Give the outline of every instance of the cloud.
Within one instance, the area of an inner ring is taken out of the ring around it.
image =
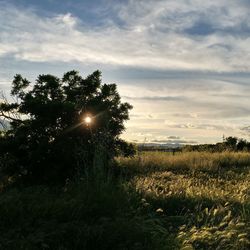
[[[231,130],[234,128],[232,127],[227,125],[223,125],[213,124],[202,123],[199,121],[198,121],[195,123],[181,123],[165,121],[165,125],[169,127],[183,129],[188,129],[205,130],[218,130],[216,131],[229,130],[229,129]]]
[[[248,76],[244,80],[239,77],[235,78],[231,76],[227,76],[227,80],[216,79],[218,76],[211,76],[210,80],[187,76],[186,79],[179,79],[178,74],[174,80],[174,78],[163,80],[162,79],[148,80],[137,81],[137,85],[132,82],[131,83],[127,82],[120,86],[119,87],[123,97],[134,105],[134,109],[133,113],[144,114],[146,109],[148,113],[153,114],[153,118],[157,119],[162,118],[169,121],[182,124],[192,123],[196,120],[206,124],[214,123],[213,119],[217,122],[224,122],[225,119],[235,120],[240,119],[249,121],[249,117],[250,111],[249,107],[250,103],[246,93],[249,93],[250,89]]]
[[[174,113],[170,115],[174,117],[185,118],[194,118],[195,119],[199,117],[199,114],[197,113]]]
[[[169,136],[166,138],[171,139],[180,139],[180,137],[178,136]]]
[[[178,139],[176,140],[155,140],[151,141],[154,143],[169,144],[195,144],[199,142],[191,140]]]
[[[243,131],[250,132],[250,126],[245,126],[247,127],[242,127],[241,130]]]
[[[240,128],[241,135],[248,138],[249,140],[250,136],[250,126],[248,125]]]
[[[227,72],[242,71],[250,72],[250,53],[248,29],[248,24],[250,20],[249,9],[245,7],[245,2],[228,1],[206,2],[200,0],[182,1],[165,0],[153,1],[149,0],[143,1],[112,1],[110,15],[101,16],[106,24],[99,27],[85,24],[84,20],[71,13],[42,16],[32,9],[21,9],[9,4],[3,4],[0,13],[0,56],[8,55],[18,60],[24,60],[34,62],[71,62],[75,61],[86,64],[96,63],[122,67],[126,66],[153,69],[174,70],[223,71]],[[242,36],[232,31],[244,26]],[[201,30],[206,31],[205,34],[201,34]],[[96,12],[96,18],[100,18]]]
[[[76,27],[77,21],[78,20],[69,13],[65,14],[62,14],[58,15],[54,18],[55,22],[57,22],[58,25],[60,25],[64,24],[66,26],[64,27],[74,28],[75,25]]]
[[[167,144],[194,144],[199,143],[195,140],[191,139],[186,139],[185,137],[175,136],[156,136],[156,138],[149,141],[152,143]]]
[[[130,96],[121,96],[124,98],[128,100],[132,100],[149,101],[154,101],[152,102],[159,101],[183,101],[188,98],[181,96],[148,96],[140,97],[132,96],[134,97]]]

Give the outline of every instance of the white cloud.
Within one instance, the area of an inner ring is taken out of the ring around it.
[[[128,123],[128,129],[127,136],[132,131],[149,131],[153,134],[152,138],[156,138],[167,133],[175,134],[180,136],[189,137],[189,139],[201,142],[219,142],[223,134],[227,136],[233,135],[241,137],[243,136],[241,128],[250,124],[250,103],[248,94],[250,90],[249,81],[249,77],[238,77],[227,75],[223,77],[219,73],[215,76],[209,75],[209,79],[197,77],[196,75],[183,76],[177,75],[168,79],[155,79],[131,80],[125,83],[119,88],[120,92],[130,97],[128,100],[134,107],[131,119]],[[186,97],[182,98],[168,99],[173,96]],[[149,118],[146,114],[153,114]],[[245,132],[244,137],[247,137]],[[148,98],[153,96],[155,98]]]
[[[218,29],[234,28],[249,21],[249,10],[241,4],[234,1],[200,1],[196,0],[186,1],[161,0],[157,1],[131,1],[127,4],[117,4],[112,8],[116,8],[118,17],[124,22],[123,28],[107,19],[107,25],[101,28],[87,26],[70,13],[49,17],[43,17],[31,10],[18,9],[6,4],[0,11],[0,56],[10,54],[20,60],[25,60],[35,62],[44,62],[61,61],[65,62],[76,61],[87,64],[96,63],[113,65],[165,69],[212,71],[250,71],[250,55],[249,38],[245,36],[236,36],[232,33],[215,32],[206,36],[191,36],[183,31],[191,27],[202,18]]]
[[[77,19],[74,17],[69,13],[65,14],[62,14],[55,17],[55,19],[58,23],[60,26],[62,23],[65,24],[66,28],[68,25],[68,27],[73,28],[77,23]]]

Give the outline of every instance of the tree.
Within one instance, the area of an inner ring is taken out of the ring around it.
[[[237,144],[237,150],[240,151],[247,150],[248,142],[245,140],[241,138],[239,138]]]
[[[127,143],[126,141],[122,140],[118,140],[117,143],[117,147],[116,147],[118,152],[116,153],[125,157],[127,157],[134,156],[136,153],[137,152],[137,148],[135,144],[131,143]]]
[[[225,142],[224,142],[227,148],[227,149],[232,150],[236,150],[237,146],[237,143],[238,139],[239,138],[235,137],[230,136],[230,137],[225,138]]]
[[[105,154],[105,160],[111,159],[114,155],[116,151],[115,145],[120,141],[119,136],[124,131],[124,121],[129,119],[129,110],[133,107],[127,103],[122,103],[115,84],[101,84],[101,71],[96,71],[85,78],[81,77],[77,71],[71,71],[64,74],[63,78],[60,79],[52,75],[39,75],[36,81],[33,85],[26,79],[20,75],[16,75],[13,81],[11,94],[17,101],[10,103],[6,100],[0,104],[0,118],[9,121],[10,127],[0,139],[0,157],[5,159],[5,162],[12,162],[1,167],[2,172],[13,175],[25,176],[25,178],[37,182],[62,181],[90,168],[95,160],[99,151],[107,149]],[[88,115],[90,124],[85,119]]]

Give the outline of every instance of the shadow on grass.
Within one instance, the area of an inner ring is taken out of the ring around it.
[[[77,185],[71,185],[64,189],[60,188],[48,188],[43,186],[9,190],[0,194],[0,249],[51,249],[55,250],[60,249],[69,250],[80,249],[125,250],[154,249],[158,250],[163,249],[178,249],[175,236],[170,234],[166,229],[161,226],[161,223],[157,216],[153,217],[140,211],[140,197],[134,192],[123,187],[118,183],[84,183]]]

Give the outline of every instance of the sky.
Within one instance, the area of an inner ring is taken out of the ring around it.
[[[97,69],[102,71],[103,83],[116,83],[123,101],[127,101],[133,105],[123,138],[130,141],[164,143],[213,143],[222,141],[222,136],[236,136],[249,139],[250,129],[250,0],[73,0],[0,0],[0,89],[9,93],[13,76],[18,73],[33,81],[40,74],[53,74],[59,76],[73,68],[85,76]]]

